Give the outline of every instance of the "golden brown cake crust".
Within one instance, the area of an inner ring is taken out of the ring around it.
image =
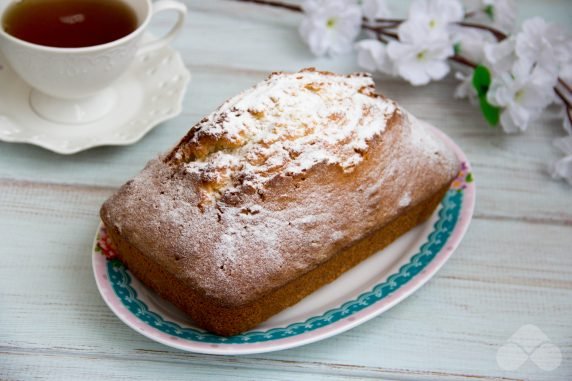
[[[373,81],[362,74],[343,76],[313,72],[275,74],[266,81],[226,103],[217,111],[197,124],[175,149],[163,157],[151,161],[139,175],[127,183],[102,206],[101,216],[112,237],[120,243],[119,254],[136,275],[152,283],[150,273],[159,272],[177,283],[177,288],[214,308],[234,310],[252,305],[329,261],[341,251],[400,217],[444,190],[458,171],[458,160],[447,147],[401,108],[372,91]],[[289,93],[294,87],[308,99],[304,102],[315,102],[325,114],[297,122],[293,130],[289,108],[290,97],[302,96]],[[269,133],[261,137],[254,133],[281,124],[282,118],[290,137]],[[171,299],[187,298],[169,291],[169,281],[154,288]],[[267,98],[281,110],[275,115],[269,114],[273,107],[264,102]],[[275,87],[285,94],[283,99],[275,96]],[[336,97],[350,100],[342,104],[336,103]],[[335,134],[337,130],[349,132],[341,137]],[[226,327],[223,333],[236,332]],[[331,86],[337,92],[327,92]]]

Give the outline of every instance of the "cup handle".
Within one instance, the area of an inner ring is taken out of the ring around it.
[[[160,0],[152,3],[152,16],[160,12],[167,11],[175,11],[177,14],[177,20],[175,24],[167,34],[163,37],[146,42],[141,45],[137,53],[140,54],[149,52],[163,47],[169,44],[183,28],[187,13],[187,8],[184,4],[174,0]]]

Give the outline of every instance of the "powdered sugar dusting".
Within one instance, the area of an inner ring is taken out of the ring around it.
[[[409,191],[405,192],[399,200],[398,205],[400,207],[406,207],[410,205],[411,201],[411,195]]]
[[[224,103],[218,110],[201,121],[189,145],[197,145],[211,137],[226,142],[206,149],[209,153],[202,157],[187,159],[186,171],[207,179],[218,188],[227,186],[231,180],[239,175],[256,188],[278,172],[289,174],[303,173],[317,163],[337,164],[346,171],[350,171],[363,160],[361,153],[368,148],[367,142],[374,136],[383,133],[388,119],[396,109],[396,104],[376,94],[373,80],[366,74],[341,76],[308,70],[293,74],[276,73],[261,83]],[[180,152],[175,157],[184,157]]]
[[[409,119],[412,126],[411,130],[411,134],[409,138],[410,143],[417,148],[419,152],[434,160],[437,159],[435,155],[444,155],[448,162],[456,162],[455,155],[446,146],[444,142],[433,134],[428,127],[426,122],[420,120],[411,114],[407,113]]]

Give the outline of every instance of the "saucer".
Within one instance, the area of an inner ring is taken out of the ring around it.
[[[117,101],[108,114],[96,121],[84,124],[68,125],[55,123],[41,117],[33,110],[30,104],[31,88],[16,75],[8,65],[4,57],[0,54],[0,141],[34,144],[60,154],[73,154],[93,147],[105,145],[126,145],[134,143],[140,139],[156,125],[180,114],[182,110],[181,104],[190,78],[190,73],[186,68],[180,54],[169,46],[146,53],[137,55],[128,71],[111,86],[117,96]],[[151,39],[148,33],[143,39]]]

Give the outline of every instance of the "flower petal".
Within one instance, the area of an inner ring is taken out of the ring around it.
[[[572,155],[568,155],[554,162],[551,167],[551,174],[553,178],[558,179],[563,179],[568,182],[569,185],[572,185]]]
[[[392,15],[392,13],[386,1],[387,0],[363,0],[362,5],[362,11],[364,16],[368,19],[373,20],[379,18],[390,18]]]
[[[373,39],[367,39],[359,42],[355,45],[357,50],[357,57],[358,65],[363,68],[371,72],[373,72],[377,70],[384,65],[385,55],[385,47],[379,40]]]
[[[414,19],[420,17],[428,17],[434,21],[434,22],[443,26],[451,22],[462,21],[464,14],[463,7],[460,1],[456,0],[413,0],[409,9],[409,19]]]
[[[484,48],[485,43],[492,43],[496,41],[495,37],[490,32],[472,28],[468,28],[456,25],[452,25],[449,29],[451,33],[454,44],[458,44],[460,50],[459,54],[476,63],[481,63],[485,61]]]
[[[498,106],[502,107],[506,106],[511,102],[515,92],[513,88],[513,81],[510,74],[506,73],[502,75],[493,78],[491,84],[487,93],[487,101],[494,106]]]
[[[504,110],[501,114],[500,122],[502,127],[505,132],[510,134],[512,133],[516,133],[521,131],[521,128],[514,123],[512,119],[508,110]]]
[[[398,73],[404,78],[409,81],[412,85],[417,86],[424,85],[430,82],[431,78],[426,72],[423,64],[415,61],[406,61],[397,66]]]
[[[568,155],[572,155],[572,136],[566,136],[568,137],[559,138],[555,139],[553,143],[555,147],[557,147],[563,154]]]
[[[519,129],[521,132],[527,129],[529,123],[533,116],[533,112],[532,111],[521,106],[515,103],[511,103],[506,109],[511,119],[514,123]]]
[[[303,4],[303,8],[305,16],[300,25],[299,30],[301,37],[308,45],[313,53],[319,56],[327,54],[332,55],[344,53],[351,51],[353,42],[361,30],[361,21],[362,17],[360,7],[356,4],[349,4],[344,0],[308,0]]]
[[[516,60],[515,47],[515,38],[510,37],[499,43],[485,43],[484,50],[485,58],[488,64],[487,65],[494,73],[501,73],[510,70]]]
[[[394,60],[409,59],[413,59],[417,53],[416,48],[412,45],[405,44],[397,41],[390,41],[387,46],[387,53],[390,58]]]
[[[434,80],[439,80],[445,77],[449,72],[450,68],[448,64],[444,61],[431,61],[426,64],[426,71],[429,76]]]

